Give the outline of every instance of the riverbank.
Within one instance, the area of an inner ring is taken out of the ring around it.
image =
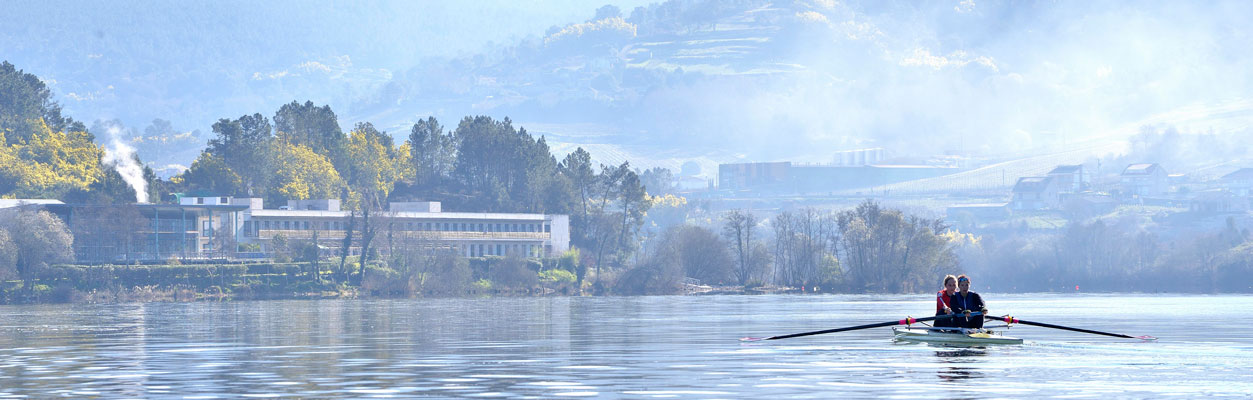
[[[345,262],[345,268],[326,262],[173,265],[58,265],[45,268],[28,284],[19,280],[0,281],[0,304],[52,304],[56,303],[97,304],[138,302],[181,302],[290,299],[410,298],[421,297],[527,297],[605,295],[615,294],[587,281],[579,288],[574,273],[558,268],[549,268],[543,260],[526,262],[497,258],[469,260],[461,272],[397,270],[373,264],[367,267],[363,278],[353,274],[360,269],[356,262]],[[693,295],[802,293],[800,288],[767,286],[705,285],[683,282],[669,294]]]
[[[363,270],[353,257],[342,264],[324,261],[316,262],[269,263],[134,265],[55,265],[40,270],[29,282],[20,280],[0,281],[0,304],[85,303],[166,302],[286,299],[370,298],[567,295],[579,293],[574,287],[574,274],[563,270],[546,269],[542,261],[513,260],[501,258],[481,258],[458,264],[452,271],[444,270],[393,269],[372,262]]]

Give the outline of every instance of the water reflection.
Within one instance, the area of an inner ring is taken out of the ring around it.
[[[955,382],[978,378],[982,378],[986,376],[986,374],[975,368],[965,367],[947,367],[939,371],[938,376],[942,381],[951,382]]]
[[[509,398],[602,397],[648,398],[915,397],[922,390],[943,397],[1102,396],[1108,388],[1084,378],[1099,375],[1119,380],[1131,397],[1248,395],[1253,389],[1242,374],[1253,367],[1249,335],[1219,343],[1208,337],[1186,338],[1214,318],[1175,318],[1194,330],[1174,331],[1169,346],[1067,336],[1064,343],[1040,332],[1029,345],[980,348],[895,345],[888,330],[869,330],[743,345],[736,339],[876,322],[884,313],[905,315],[916,307],[930,307],[911,298],[836,296],[710,296],[704,297],[480,299],[369,301],[291,301],[176,304],[0,307],[0,397],[159,397],[216,398],[265,397],[351,398],[374,397],[476,397]],[[1127,312],[1131,305],[1159,300],[1145,297],[1120,305],[1117,298],[1077,300],[1075,308],[1105,301],[1120,312],[1100,317],[1117,320],[1129,330],[1155,328],[1157,304],[1144,313]],[[1253,298],[1238,297],[1215,303],[1212,298],[1196,300],[1211,307],[1253,308]],[[1155,382],[1175,380],[1168,393],[1156,391]],[[1050,307],[1069,307],[1067,297],[1050,300]],[[1023,299],[1024,315],[1039,298]]]
[[[937,374],[941,381],[954,382],[986,377],[978,366],[981,362],[978,358],[987,356],[988,350],[982,346],[975,346],[951,348],[953,346],[933,345],[939,347],[951,347],[947,349],[935,351],[935,355],[943,364],[958,364],[946,366],[938,370]]]

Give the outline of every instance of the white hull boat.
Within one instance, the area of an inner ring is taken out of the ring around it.
[[[982,329],[974,330],[969,329],[961,331],[947,330],[932,328],[907,328],[893,327],[894,340],[899,341],[919,343],[929,343],[959,345],[1001,345],[1022,344],[1023,340],[1019,338],[1004,336],[997,332]]]

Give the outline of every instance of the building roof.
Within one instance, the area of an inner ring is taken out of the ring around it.
[[[1253,180],[1253,168],[1242,168],[1238,170],[1223,176],[1221,179],[1226,180]]]
[[[1024,177],[1019,178],[1013,189],[1013,192],[1018,193],[1027,193],[1042,192],[1046,190],[1052,181],[1052,177]]]
[[[978,203],[976,204],[957,204],[951,205],[946,208],[950,209],[989,209],[1004,208],[1008,207],[1008,203]]]
[[[54,199],[0,199],[0,208],[8,208],[32,205],[65,205],[62,201]]]
[[[1153,163],[1139,163],[1137,164],[1129,164],[1124,170],[1121,175],[1127,176],[1128,175],[1150,175],[1157,171],[1162,169],[1159,164]]]
[[[449,220],[524,220],[540,221],[557,215],[553,214],[496,213],[449,212],[379,212],[375,215],[398,218],[411,218]],[[345,218],[349,215],[349,211],[288,210],[281,210],[265,209],[259,210],[255,209],[248,212],[253,217],[311,218]]]
[[[1078,173],[1082,171],[1082,164],[1078,164],[1074,165],[1060,165],[1058,166],[1048,173],[1049,175],[1058,174],[1069,174]]]
[[[230,205],[224,204],[202,205],[171,204],[136,203],[132,205],[141,209],[152,209],[160,211],[204,210],[215,211],[242,211],[250,208],[246,205]],[[92,205],[73,205],[76,207],[92,207]]]

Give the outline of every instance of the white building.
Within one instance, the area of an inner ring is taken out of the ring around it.
[[[395,202],[389,204],[388,210],[371,213],[370,221],[378,230],[372,246],[381,249],[389,240],[404,246],[434,246],[451,248],[468,257],[513,255],[531,257],[557,256],[570,249],[569,216],[544,214],[443,212],[440,202]],[[280,209],[263,209],[261,199],[219,199],[229,204],[249,204],[248,209],[238,214],[236,238],[241,245],[250,244],[258,245],[263,255],[272,252],[271,243],[278,234],[289,240],[308,240],[316,237],[319,244],[328,247],[339,247],[347,233],[350,222],[354,224],[354,235],[360,237],[364,214],[341,210],[339,200],[292,201]]]

